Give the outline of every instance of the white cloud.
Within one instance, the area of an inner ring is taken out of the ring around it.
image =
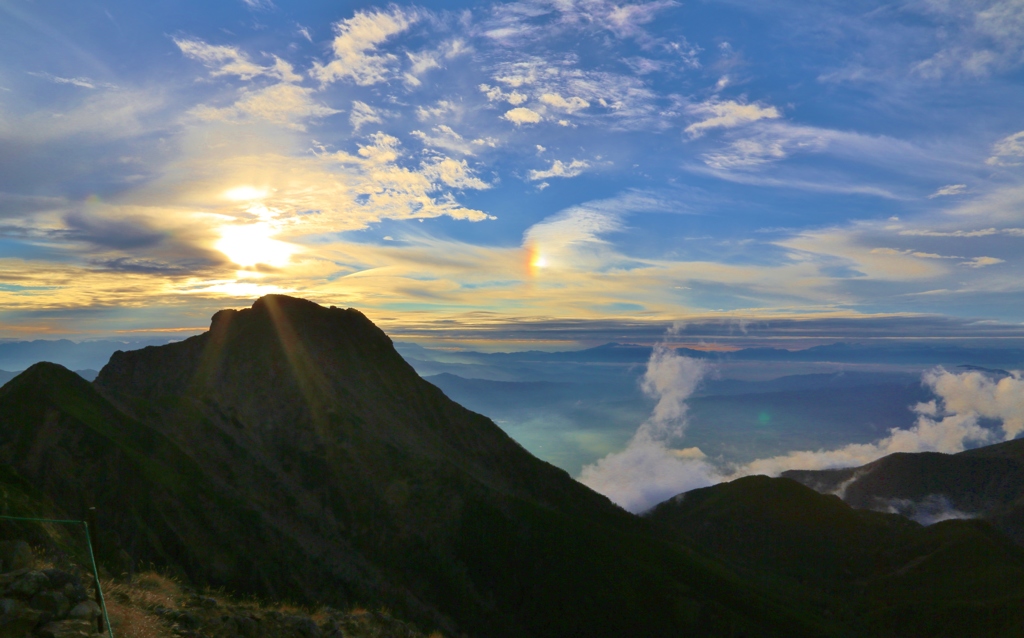
[[[971,2],[951,2],[943,0],[931,0],[915,3],[911,7],[940,18],[943,22],[943,30],[947,35],[943,40],[953,43],[943,47],[931,57],[915,65],[913,70],[925,78],[938,79],[951,73],[977,77],[984,77],[995,71],[1016,67],[1022,62],[1024,48],[1024,4],[1018,0],[983,0]]]
[[[951,196],[963,194],[966,192],[967,186],[964,184],[950,184],[940,188],[927,197],[931,199],[944,196]]]
[[[731,142],[727,148],[720,152],[704,154],[702,158],[706,165],[717,170],[725,170],[754,167],[770,162],[783,159],[788,156],[785,139],[773,138],[764,136],[759,139],[755,138],[742,139]]]
[[[528,100],[528,96],[515,90],[507,93],[503,91],[500,87],[481,84],[479,88],[491,102],[501,101],[505,101],[514,106],[522,104]]]
[[[504,87],[481,84],[480,89],[493,102],[503,100],[522,104],[531,98],[540,101],[544,108],[535,109],[542,116],[546,115],[545,108],[569,112],[580,122],[598,122],[609,129],[666,128],[677,113],[675,105],[668,105],[637,76],[579,69],[574,58],[555,61],[536,56],[498,64],[493,74],[493,80]]]
[[[381,83],[393,75],[392,65],[398,58],[392,54],[375,54],[377,47],[393,36],[405,31],[420,18],[417,14],[394,7],[390,12],[357,12],[353,17],[335,24],[336,35],[332,44],[334,59],[324,65],[315,62],[310,75],[324,84],[343,79],[350,79],[357,84],[365,86]]]
[[[452,188],[481,190],[488,189],[492,186],[474,176],[466,161],[444,157],[429,163],[423,163],[422,173],[430,179],[437,180]]]
[[[65,84],[89,89],[106,88],[116,88],[114,85],[96,81],[86,77],[79,77],[67,78],[46,73],[36,72],[28,72],[28,75],[44,79],[56,84]]]
[[[484,33],[487,37],[510,45],[520,41],[531,40],[536,41],[555,37],[567,31],[578,33],[582,31],[607,31],[619,38],[636,38],[646,45],[654,41],[642,26],[653,21],[657,13],[679,4],[672,0],[659,0],[641,3],[622,3],[605,0],[521,0],[518,2],[499,4],[492,9],[492,14],[486,25]]]
[[[871,164],[891,170],[906,170],[911,166],[925,166],[937,164],[935,153],[904,141],[884,136],[872,136],[832,129],[796,125],[774,119],[764,119],[726,132],[723,137],[727,142],[724,148],[703,154],[701,158],[708,167],[723,172],[733,169],[748,169],[779,161],[798,153],[828,153],[836,157]],[[861,192],[887,197],[894,195],[882,188],[866,185],[832,184],[816,184],[817,189],[839,192]],[[804,187],[814,183],[796,178],[783,182]],[[807,174],[807,169],[801,169],[801,174]]]
[[[588,161],[574,159],[567,164],[559,160],[554,160],[550,169],[542,171],[531,170],[528,175],[529,181],[539,181],[554,177],[570,178],[582,174],[585,170],[591,166]]]
[[[383,123],[381,113],[366,103],[359,101],[353,101],[349,120],[353,127],[353,130],[358,132],[363,125],[371,123]]]
[[[1003,138],[993,145],[992,154],[986,161],[987,164],[997,166],[1018,166],[1024,163],[1024,130]]]
[[[525,124],[534,124],[538,123],[542,120],[542,116],[537,112],[525,107],[520,107],[509,110],[501,117],[518,126]]]
[[[959,230],[945,231],[925,229],[907,229],[899,231],[899,235],[933,237],[963,237],[968,238],[985,237],[1002,234],[1012,236],[1024,237],[1024,228],[987,228],[976,230]]]
[[[273,77],[288,82],[296,82],[302,78],[293,72],[292,65],[274,55],[275,64],[268,66],[262,66],[253,62],[247,55],[235,47],[212,45],[197,39],[176,39],[173,40],[185,56],[198,60],[211,69],[211,76],[235,75],[244,80],[249,80],[259,76]]]
[[[971,443],[992,443],[993,432],[979,425],[979,419],[984,418],[1000,421],[1005,440],[1013,439],[1024,430],[1024,381],[1018,372],[997,380],[979,372],[954,373],[938,368],[922,375],[924,384],[931,388],[939,400],[917,405],[914,409],[918,416],[915,426],[908,429],[891,429],[889,436],[871,444],[854,444],[831,451],[802,451],[752,462],[733,475],[763,474],[776,475],[788,469],[822,469],[863,465],[891,453],[933,451],[945,453],[961,452]]]
[[[432,119],[437,119],[449,113],[456,113],[460,110],[456,103],[449,100],[440,100],[433,106],[418,106],[416,109],[416,116],[419,121],[426,121]]]
[[[961,263],[961,265],[965,265],[972,268],[979,268],[1004,263],[1004,260],[992,257],[982,256]]]
[[[694,137],[698,137],[708,130],[714,128],[732,128],[764,119],[776,119],[782,116],[774,106],[763,107],[757,104],[746,104],[730,100],[726,101],[713,100],[692,106],[688,109],[691,113],[704,118],[686,127],[685,131]]]
[[[491,186],[473,175],[466,162],[440,157],[422,162],[418,171],[398,165],[401,151],[398,139],[382,133],[370,135],[371,143],[360,147],[357,157],[340,151],[329,156],[336,161],[356,169],[361,177],[349,189],[360,203],[355,207],[370,215],[374,211],[381,211],[378,218],[426,218],[447,215],[454,218],[475,221],[493,218],[482,211],[467,209],[459,205],[450,193],[434,196],[446,186],[461,189],[485,189]]]
[[[243,90],[240,98],[231,107],[217,108],[201,105],[190,112],[202,120],[242,123],[256,119],[299,130],[305,130],[304,120],[325,117],[339,112],[312,100],[313,89],[306,88],[293,84],[281,82],[256,90]]]
[[[406,54],[411,64],[408,72],[403,75],[405,83],[410,86],[420,86],[422,83],[419,77],[432,69],[440,68],[441,65],[439,61],[436,53],[428,51],[420,53],[407,52]]]
[[[66,110],[58,111],[37,110],[20,118],[10,116],[0,110],[0,138],[22,140],[32,143],[57,140],[69,140],[77,137],[109,140],[122,139],[142,134],[150,129],[152,117],[166,105],[162,95],[147,91],[113,90],[103,90],[89,93]]]
[[[418,130],[411,131],[411,135],[421,140],[427,146],[446,150],[465,155],[474,155],[478,148],[484,146],[495,146],[497,141],[490,138],[485,139],[467,140],[447,125],[439,125],[432,128],[433,136]]]
[[[681,438],[686,427],[687,400],[708,371],[707,364],[700,360],[681,356],[663,344],[657,344],[652,352],[642,382],[643,392],[658,401],[650,416],[636,431],[624,450],[609,455],[583,468],[578,480],[631,512],[641,512],[679,493],[718,482],[718,474],[697,449],[675,450],[669,446]]]
[[[541,102],[555,108],[570,114],[589,107],[590,103],[580,97],[574,96],[566,98],[556,93],[544,93],[538,98]]]
[[[621,229],[620,210],[631,207],[628,199],[617,198],[613,200],[593,202],[569,208],[530,227],[524,235],[524,246],[542,246],[548,251],[562,251],[587,244],[601,244],[606,243],[599,236]]]

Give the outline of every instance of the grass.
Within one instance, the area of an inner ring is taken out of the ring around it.
[[[440,632],[422,633],[394,618],[386,607],[373,611],[357,606],[343,612],[326,606],[309,607],[286,602],[234,597],[222,590],[195,590],[181,583],[176,577],[154,571],[146,571],[129,580],[126,576],[102,581],[112,628],[116,638],[175,638],[196,634],[176,622],[184,612],[197,620],[198,626],[190,627],[201,635],[225,636],[225,618],[242,617],[261,619],[265,637],[295,635],[288,628],[288,620],[309,619],[322,628],[332,622],[344,628],[344,638],[356,638],[387,635],[404,636],[411,638],[445,638]],[[396,627],[401,631],[393,634]]]

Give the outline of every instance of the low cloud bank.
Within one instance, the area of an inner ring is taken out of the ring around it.
[[[730,478],[753,474],[777,475],[788,469],[825,469],[863,465],[895,452],[925,452],[958,453],[972,446],[997,442],[999,437],[995,431],[979,424],[982,418],[1000,421],[1004,441],[1014,439],[1024,428],[1024,378],[1016,372],[997,380],[979,371],[952,373],[940,367],[923,374],[922,382],[934,392],[938,399],[916,405],[912,409],[918,416],[914,426],[907,429],[891,428],[888,436],[872,443],[848,445],[834,450],[799,451],[755,461],[736,470]]]
[[[964,512],[955,508],[946,496],[939,494],[932,494],[919,501],[915,501],[908,499],[891,499],[879,510],[902,515],[924,525],[929,525],[947,520],[976,518],[977,514]]]
[[[641,512],[680,492],[710,485],[720,481],[718,473],[697,448],[678,450],[670,446],[682,439],[686,425],[687,406],[686,401],[706,374],[709,366],[703,361],[682,356],[661,343],[653,349],[642,383],[644,392],[658,401],[651,415],[638,429],[623,451],[610,454],[583,469],[578,480],[631,512]]]
[[[659,400],[651,415],[638,429],[624,450],[611,454],[583,468],[578,480],[631,512],[641,512],[681,492],[753,474],[776,476],[789,469],[824,469],[859,466],[896,452],[961,452],[969,447],[1013,439],[1024,430],[1024,379],[1019,371],[997,378],[979,371],[952,373],[940,367],[925,373],[921,381],[935,393],[937,399],[911,407],[918,416],[913,428],[892,428],[887,436],[870,444],[852,444],[832,450],[804,450],[757,460],[745,465],[722,467],[710,463],[698,448],[675,449],[686,431],[687,401],[710,368],[705,362],[681,356],[663,344],[653,350],[642,384],[644,392]],[[923,504],[919,516],[934,523],[952,509]],[[1002,434],[981,424],[982,418],[999,422]],[[957,512],[948,517],[967,517],[965,513]]]

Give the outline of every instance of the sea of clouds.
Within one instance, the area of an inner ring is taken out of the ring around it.
[[[1018,370],[1000,378],[978,371],[952,373],[939,366],[922,374],[922,382],[937,398],[911,407],[917,417],[912,428],[891,428],[888,435],[872,443],[847,445],[836,449],[802,450],[756,460],[744,465],[721,465],[711,462],[697,447],[682,448],[687,422],[687,400],[712,368],[705,362],[680,355],[663,343],[654,348],[642,380],[642,391],[658,401],[650,416],[638,428],[624,449],[610,454],[583,468],[578,480],[631,512],[642,512],[679,493],[752,474],[775,476],[789,469],[812,470],[860,466],[895,452],[959,452],[971,447],[1013,439],[1024,430],[1024,378]],[[983,426],[983,419],[999,423],[998,429]]]

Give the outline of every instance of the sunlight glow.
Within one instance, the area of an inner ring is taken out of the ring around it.
[[[256,223],[245,225],[227,225],[220,228],[221,239],[215,243],[215,248],[223,253],[234,263],[243,267],[250,267],[261,264],[280,268],[287,265],[292,255],[299,249],[296,245],[273,239],[275,231],[268,223]]]
[[[551,263],[547,256],[542,253],[540,247],[534,245],[527,247],[527,264],[530,275],[535,276],[542,270],[549,267]]]
[[[267,196],[268,192],[267,189],[260,189],[247,185],[243,185],[228,190],[223,193],[224,198],[234,201],[249,201],[261,199]]]

